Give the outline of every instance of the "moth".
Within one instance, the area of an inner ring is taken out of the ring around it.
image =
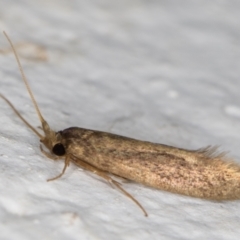
[[[65,172],[68,166],[72,163],[101,177],[121,191],[138,205],[146,216],[148,215],[146,211],[140,203],[130,194],[112,177],[118,177],[137,182],[158,189],[189,196],[194,197],[212,200],[232,200],[240,198],[240,165],[229,160],[222,153],[218,154],[215,147],[208,147],[196,150],[190,150],[178,148],[161,144],[138,140],[110,133],[76,127],[71,127],[61,131],[56,132],[51,129],[47,122],[43,117],[27,81],[17,54],[11,41],[5,32],[4,33],[12,48],[23,80],[30,96],[42,125],[43,134],[40,133],[30,124],[20,114],[12,104],[4,95],[0,94],[0,97],[6,101],[16,114],[40,139],[40,148],[42,153],[48,158],[55,160],[64,159],[64,166],[62,172],[57,176],[47,180],[50,181],[55,180],[61,177]]]

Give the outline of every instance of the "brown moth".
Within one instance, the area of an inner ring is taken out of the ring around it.
[[[158,189],[194,197],[212,200],[232,200],[240,198],[240,167],[239,165],[224,158],[224,154],[216,154],[216,148],[208,147],[197,150],[188,150],[165,145],[138,140],[109,133],[75,127],[56,132],[51,129],[48,124],[42,116],[28,84],[16,52],[10,39],[4,32],[13,50],[24,82],[36,109],[39,118],[42,124],[42,128],[44,135],[40,134],[37,130],[24,119],[10,102],[2,95],[0,95],[10,106],[21,120],[40,138],[40,142],[48,149],[48,153],[40,146],[41,151],[49,158],[55,160],[64,159],[64,166],[62,173],[48,181],[54,180],[61,177],[71,162],[84,169],[92,172],[103,178],[111,184],[116,187],[135,202],[142,210],[147,217],[147,213],[140,203],[125,190],[120,186],[122,185],[110,176],[115,176],[134,181]]]

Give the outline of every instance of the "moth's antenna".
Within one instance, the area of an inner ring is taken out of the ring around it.
[[[16,108],[13,105],[6,97],[1,94],[0,93],[0,97],[6,101],[8,105],[12,108],[15,113],[29,128],[41,139],[45,138],[29,123],[28,122],[25,118],[23,118]]]
[[[22,78],[28,91],[34,105],[38,115],[41,122],[41,123],[45,123],[46,122],[42,116],[36,101],[30,88],[25,75],[19,59],[15,49],[13,45],[13,44],[8,36],[4,30],[3,32],[4,34],[10,44],[13,51],[18,64],[18,66],[22,76]],[[25,123],[27,122],[25,121],[21,118]],[[12,107],[10,103],[9,105]],[[30,125],[28,124],[27,124],[28,126]]]

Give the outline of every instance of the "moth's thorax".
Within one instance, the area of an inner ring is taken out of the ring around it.
[[[62,143],[65,148],[66,152],[67,153],[71,153],[69,154],[80,156],[84,155],[84,152],[86,148],[86,141],[85,141],[88,136],[91,135],[92,131],[76,127],[70,127],[72,128],[65,129],[61,131],[57,132],[57,138],[58,138],[60,143]]]

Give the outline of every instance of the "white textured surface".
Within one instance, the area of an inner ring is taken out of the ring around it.
[[[229,150],[232,157],[240,163],[240,80],[240,26],[239,1],[226,0],[218,1],[178,1],[140,0],[104,1],[56,0],[46,1],[26,0],[18,1],[0,0],[0,29],[8,32],[14,43],[25,42],[37,44],[46,47],[48,58],[47,62],[36,61],[24,57],[28,48],[19,50],[25,71],[44,116],[56,131],[72,126],[78,126],[112,132],[131,137],[193,149],[211,144],[222,146],[221,150]],[[140,210],[130,200],[101,180],[71,165],[64,177],[48,184],[45,180],[58,174],[62,170],[63,162],[55,162],[46,158],[40,153],[38,139],[19,120],[1,99],[0,111],[0,239],[35,239],[146,239],[222,239],[237,240],[240,236],[240,201],[221,203],[212,202],[180,196],[152,189],[133,183],[125,183],[124,187],[138,199],[150,214],[146,219]],[[20,78],[13,53],[0,56],[0,92],[5,94],[28,120],[35,126],[40,125]],[[5,39],[1,34],[0,45],[2,49],[9,47]]]

